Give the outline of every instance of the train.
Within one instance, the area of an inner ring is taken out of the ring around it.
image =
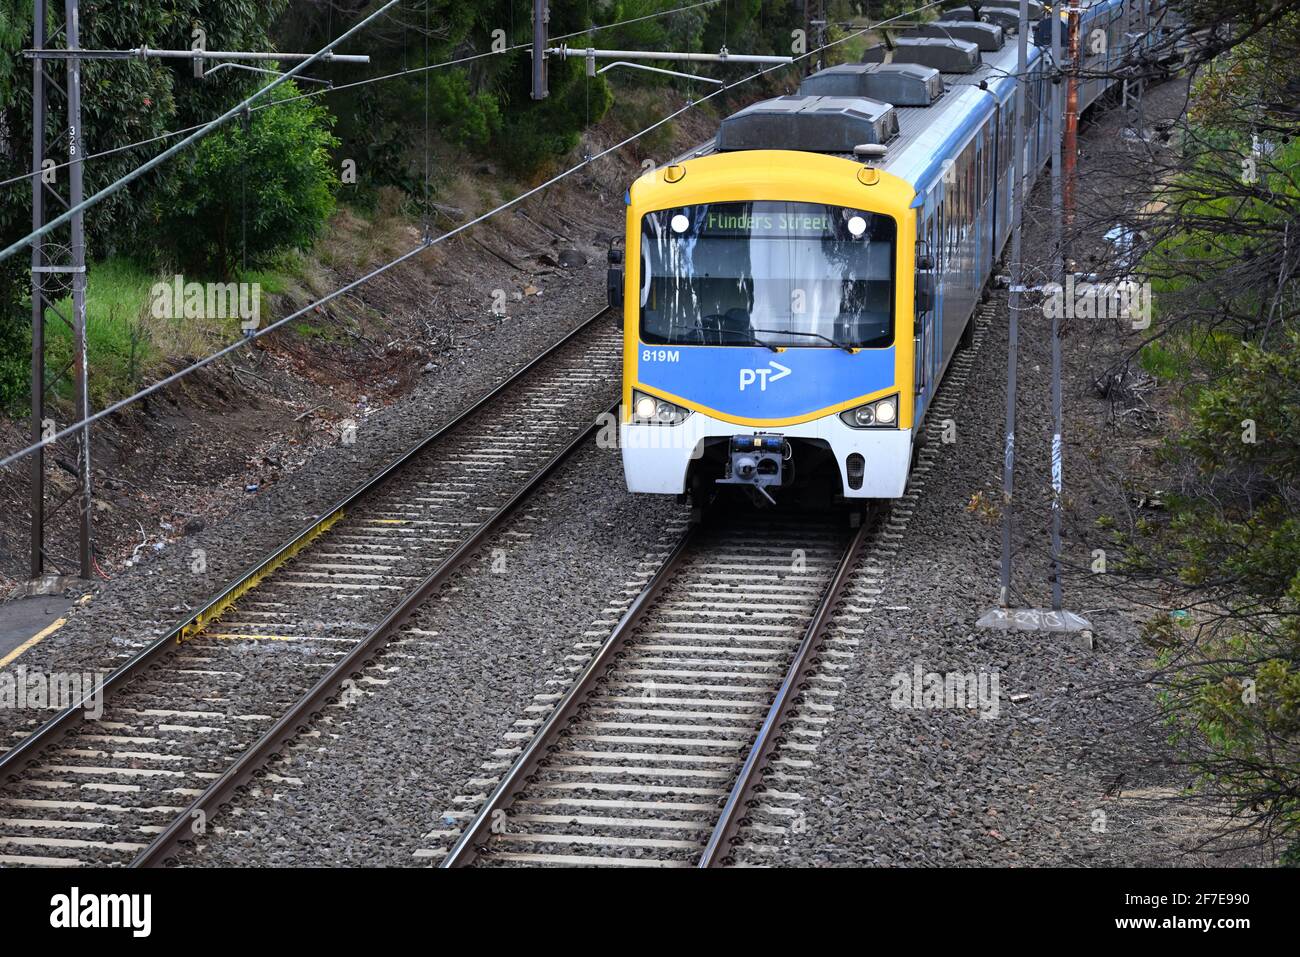
[[[896,498],[904,494],[926,415],[956,351],[972,338],[974,315],[1012,231],[1012,160],[1015,142],[1018,3],[947,10],[940,20],[901,31],[866,51],[861,62],[831,66],[803,78],[797,94],[759,101],[723,119],[714,139],[636,180],[625,195],[626,227],[621,249],[610,249],[609,300],[623,316],[624,372],[619,437],[626,486],[633,493],[680,495],[701,508],[728,488],[761,504]],[[1096,0],[1082,4],[1083,72],[1103,72],[1153,35],[1148,26],[1161,15],[1159,0]],[[1028,39],[1024,168],[1030,189],[1050,159],[1050,9],[1033,2],[1035,29]],[[1101,77],[1081,85],[1080,111],[1102,97],[1117,80]]]

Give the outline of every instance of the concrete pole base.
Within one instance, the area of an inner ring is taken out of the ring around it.
[[[986,630],[1033,632],[1074,633],[1093,630],[1088,620],[1073,612],[1048,609],[1010,608],[998,607],[985,612],[976,622],[976,628]]]

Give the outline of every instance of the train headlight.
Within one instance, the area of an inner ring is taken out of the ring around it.
[[[841,419],[852,428],[892,428],[896,426],[898,415],[898,395],[893,395],[841,413]]]
[[[662,399],[634,390],[632,400],[632,424],[678,425],[691,415],[693,411]]]

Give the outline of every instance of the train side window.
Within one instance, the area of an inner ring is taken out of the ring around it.
[[[966,156],[963,151],[959,160],[958,199],[957,215],[959,226],[959,234],[964,236],[966,219],[967,192],[967,165]]]
[[[988,175],[988,189],[989,195],[993,195],[993,190],[997,189],[997,167],[995,163],[997,156],[997,151],[993,143],[997,137],[997,125],[990,125],[984,135],[984,148],[985,152],[992,150],[988,156],[988,167],[986,171]]]
[[[984,135],[985,141],[985,173],[986,179],[985,188],[986,196],[992,195],[994,188],[995,153],[991,152],[993,144],[993,127],[986,127]]]
[[[966,176],[962,178],[962,189],[963,193],[962,214],[968,228],[975,220],[975,140],[971,140],[970,146],[966,148]]]
[[[957,159],[955,189],[954,219],[957,233],[959,237],[964,224],[965,170],[965,161],[964,154],[959,154]]]
[[[940,209],[940,220],[939,224],[940,236],[940,244],[943,250],[941,260],[946,271],[950,253],[950,240],[952,197],[953,191],[951,184],[946,184],[944,199]]]
[[[977,147],[973,139],[967,149],[968,159],[967,165],[966,188],[967,194],[966,213],[968,225],[973,225],[975,218],[975,211],[977,203],[976,185],[977,181]]]
[[[956,170],[954,216],[954,221],[957,243],[961,235],[964,230],[965,176],[965,158],[963,153],[958,155]]]

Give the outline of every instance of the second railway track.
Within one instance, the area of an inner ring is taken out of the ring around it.
[[[73,707],[18,740],[0,756],[0,865],[156,864],[165,860],[179,842],[204,831],[207,818],[283,744],[299,734],[348,675],[360,676],[366,657],[392,637],[402,619],[592,431],[591,422],[616,399],[620,363],[618,326],[604,313],[597,315],[357,490],[219,595],[206,608],[132,658],[105,680],[105,714],[95,720]]]

